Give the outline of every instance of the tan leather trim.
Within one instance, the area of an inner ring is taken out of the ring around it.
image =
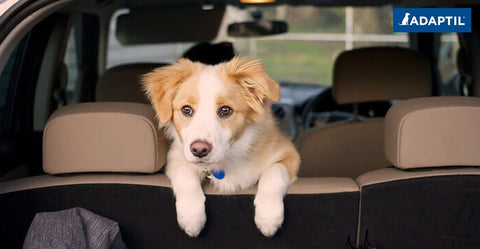
[[[163,174],[143,175],[121,174],[82,174],[80,175],[61,176],[53,175],[44,175],[20,179],[8,182],[0,183],[0,194],[25,190],[57,186],[85,184],[128,184],[143,185],[163,187],[171,187],[169,179]]]
[[[385,152],[387,157],[393,165],[403,169],[429,167],[448,166],[480,166],[480,154],[478,150],[480,146],[480,99],[471,97],[430,97],[402,101],[394,105],[387,113],[385,124]]]
[[[359,187],[354,180],[349,178],[333,177],[300,177],[295,181],[291,184],[287,190],[287,194],[327,194],[349,192],[354,192],[359,191]],[[257,186],[244,190],[235,192],[234,195],[251,195],[256,194]],[[224,195],[216,191],[211,185],[207,184],[204,187],[204,193],[212,195]]]
[[[314,194],[321,193],[323,194],[332,193],[355,192],[359,190],[359,187],[353,179],[340,177],[301,177],[296,180],[289,188],[287,191],[287,194]]]
[[[361,188],[365,186],[387,182],[403,180],[418,178],[429,177],[441,176],[456,175],[480,175],[480,169],[471,167],[467,168],[456,168],[434,169],[429,170],[427,169],[419,171],[407,171],[394,168],[390,166],[390,168],[381,169],[369,172],[362,175],[357,178],[356,181]]]
[[[85,184],[125,184],[155,186],[171,188],[170,180],[163,174],[146,175],[118,174],[86,174],[66,176],[45,175],[20,179],[8,182],[0,183],[0,194],[32,189],[59,186]],[[300,178],[290,185],[287,194],[324,194],[350,192],[355,192],[359,191],[358,186],[354,180],[347,178]],[[225,195],[215,190],[209,184],[205,184],[204,189],[205,194],[212,195]],[[256,193],[256,185],[252,188],[227,195],[252,195]]]
[[[373,101],[387,101],[395,99],[405,99],[409,98],[431,96],[431,84],[430,67],[428,59],[420,53],[409,49],[392,47],[371,47],[369,48],[361,48],[343,52],[337,57],[334,67],[332,93],[335,100],[340,104],[345,104],[366,102]]]

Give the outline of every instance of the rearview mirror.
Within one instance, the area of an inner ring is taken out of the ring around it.
[[[284,21],[273,21],[259,20],[257,21],[253,21],[234,23],[228,25],[228,35],[234,37],[242,37],[263,36],[272,35],[286,33],[288,29],[288,24]]]

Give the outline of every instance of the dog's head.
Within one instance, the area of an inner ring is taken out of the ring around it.
[[[183,144],[183,152],[186,160],[195,163],[218,163],[227,157],[233,144],[237,142],[243,136],[249,125],[259,122],[271,111],[269,101],[275,102],[279,100],[279,85],[265,73],[261,64],[258,60],[250,61],[236,57],[230,61],[213,66],[196,63],[183,59],[169,66],[159,68],[143,76],[143,83],[145,91],[154,107],[161,125],[172,125],[178,135],[177,139]]]

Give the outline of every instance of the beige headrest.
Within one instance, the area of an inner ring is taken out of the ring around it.
[[[94,103],[85,103],[67,106],[59,109],[52,114],[45,127],[43,138],[43,168],[46,173],[55,174],[86,172],[122,172],[153,173],[158,171],[165,163],[167,146],[166,142],[157,130],[157,123],[154,119],[154,112],[151,106],[137,103],[105,102],[98,102]]]
[[[452,166],[480,166],[480,98],[466,97],[431,97],[429,98],[421,98],[402,101],[391,107],[386,116],[385,123],[385,152],[388,160],[394,165],[403,169],[427,167]]]
[[[168,65],[164,63],[139,63],[135,64],[127,64],[114,67],[107,70],[100,79],[96,87],[96,101],[113,101],[132,102],[150,104],[143,91],[140,82],[140,77],[144,74],[149,72],[158,67]]]
[[[397,99],[402,99],[431,96],[431,84],[430,66],[426,57],[415,51],[408,49],[392,47],[371,47],[369,48],[361,48],[343,52],[337,58],[335,62],[334,69],[332,93],[335,100],[340,104],[346,104],[376,101],[387,101]]]

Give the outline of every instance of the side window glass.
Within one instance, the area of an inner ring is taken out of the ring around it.
[[[79,59],[78,54],[79,50],[78,47],[79,39],[77,39],[76,30],[77,25],[73,25],[69,35],[66,49],[64,59],[64,63],[66,67],[67,75],[67,81],[65,91],[66,104],[72,104],[78,102],[78,97],[76,93],[77,91],[77,85],[79,74]]]
[[[440,46],[438,56],[438,69],[441,77],[440,80],[441,82],[439,88],[440,95],[449,96],[457,96],[463,94],[463,88],[461,82],[461,78],[459,73],[457,69],[457,56],[459,49],[459,44],[457,35],[454,33],[442,33],[440,42]]]

